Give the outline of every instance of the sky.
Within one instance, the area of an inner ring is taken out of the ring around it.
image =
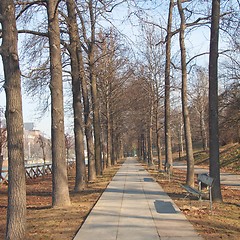
[[[39,114],[37,114],[37,107],[36,100],[38,99],[34,100],[28,96],[22,91],[23,109],[23,118],[24,122],[33,122],[36,130],[39,130],[48,136],[50,136],[51,128],[50,112],[46,113],[45,116],[39,119]],[[200,52],[208,51],[209,45],[208,39],[209,35],[209,29],[203,29],[200,31],[195,33],[192,37],[190,42],[188,42],[188,47],[192,52],[195,51],[202,51]],[[116,13],[114,17],[115,17],[116,23],[119,27],[120,31],[125,33],[127,37],[135,42],[134,38],[137,38],[137,34],[138,30],[136,30],[138,26],[132,27],[128,21],[122,22],[121,18],[127,19],[122,14],[128,15],[128,9],[120,7]],[[0,96],[0,107],[5,107],[5,94],[3,89],[1,89]],[[65,122],[65,130],[67,130],[71,124],[71,121],[69,121],[69,117],[66,117]],[[208,55],[206,55],[201,58],[202,63],[207,66],[208,59]],[[3,78],[3,72],[2,63],[0,59],[0,80],[4,79]],[[178,45],[178,37],[176,37],[175,39],[176,43],[172,45]],[[0,88],[2,87],[2,83],[0,83]],[[161,13],[157,12],[156,16]]]
[[[37,118],[36,115],[37,115],[36,110],[36,104],[32,102],[32,101],[27,95],[23,93],[22,96],[22,103],[23,115],[23,119],[24,123],[29,122],[33,122],[34,124],[35,130],[39,130],[43,133],[49,137],[50,135],[51,126],[50,113],[48,113],[41,119]],[[6,103],[6,99],[4,90],[2,88],[0,95],[0,107],[5,108]],[[0,75],[2,76],[3,73],[2,68],[1,66],[0,68]],[[2,114],[1,117],[3,117]]]

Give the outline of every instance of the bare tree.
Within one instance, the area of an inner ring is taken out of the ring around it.
[[[50,83],[51,97],[51,106],[52,122],[51,126],[52,142],[52,156],[53,174],[52,181],[53,183],[52,200],[53,207],[64,207],[70,205],[70,201],[68,185],[67,170],[65,146],[64,127],[63,95],[62,70],[61,56],[60,41],[60,33],[58,15],[58,0],[49,0],[47,5],[48,21],[48,27],[50,58],[50,63],[51,79]]]
[[[145,29],[145,39],[144,39],[146,47],[145,53],[143,53],[146,59],[146,67],[148,72],[149,88],[150,92],[149,93],[149,100],[150,100],[149,104],[150,108],[149,113],[150,134],[154,142],[154,132],[156,136],[156,143],[158,162],[158,168],[162,170],[161,146],[160,142],[161,126],[161,100],[164,90],[164,81],[162,76],[164,75],[163,59],[164,53],[163,54],[164,49],[162,45],[158,44],[160,36],[156,32],[154,27],[147,26],[149,27]],[[151,135],[151,130],[153,132]],[[153,145],[150,143],[151,147]]]
[[[123,124],[122,123],[123,113],[127,107],[125,104],[125,85],[131,73],[126,53],[127,49],[121,45],[121,38],[119,34],[111,28],[104,31],[100,31],[98,35],[98,45],[99,47],[96,52],[98,57],[97,68],[98,89],[100,101],[102,133],[106,142],[105,144],[106,156],[107,160],[106,165],[109,166],[114,165],[119,158],[121,158],[120,154],[122,146],[121,141]]]
[[[193,153],[192,140],[191,133],[190,120],[188,107],[187,90],[187,67],[186,58],[185,37],[185,32],[186,24],[184,12],[182,6],[181,0],[178,0],[177,2],[179,14],[181,19],[180,32],[179,39],[180,43],[181,55],[181,59],[182,81],[182,109],[184,126],[185,140],[186,147],[187,163],[187,176],[186,183],[191,186],[194,186],[194,160]]]
[[[43,176],[45,175],[45,171],[46,159],[46,143],[45,138],[41,135],[39,135],[37,141],[38,144],[39,142],[40,147],[42,150],[42,155],[44,164],[43,167]]]
[[[96,62],[95,55],[96,49],[95,51],[96,45],[96,10],[93,6],[97,4],[92,0],[88,0],[88,8],[90,19],[90,26],[91,32],[90,41],[88,41],[88,51],[89,69],[89,73],[91,85],[92,108],[93,112],[93,117],[94,135],[95,153],[95,157],[96,171],[97,175],[101,175],[102,173],[101,149],[101,143],[100,138],[101,134],[100,119],[99,100],[97,84],[96,68],[95,63]]]
[[[191,120],[195,125],[193,129],[192,128],[193,132],[195,129],[195,139],[199,139],[201,141],[203,150],[207,150],[208,146],[207,119],[208,113],[207,115],[208,105],[208,82],[207,69],[199,67],[198,66],[195,72],[193,73],[195,77],[193,80],[194,82],[192,86],[191,103],[192,112],[191,115]],[[198,122],[200,124],[195,124]]]
[[[81,80],[79,60],[79,49],[81,48],[79,38],[78,28],[77,24],[76,15],[75,2],[72,0],[67,0],[68,20],[68,24],[70,40],[70,44],[68,48],[70,53],[71,63],[72,86],[73,100],[74,124],[75,145],[76,165],[76,172],[75,191],[80,191],[85,187],[86,181],[86,171],[84,149],[84,126],[82,117],[83,115],[83,109],[81,99]]]
[[[99,96],[101,99],[102,104],[100,105],[102,117],[102,124],[104,128],[101,130],[106,133],[106,164],[105,162],[106,167],[110,167],[112,164],[112,127],[113,129],[112,122],[112,94],[114,82],[116,80],[115,71],[116,71],[115,67],[116,63],[115,64],[114,59],[116,48],[115,46],[116,44],[112,30],[106,37],[102,31],[98,34],[99,41],[101,41],[100,49],[96,49],[101,53],[98,53],[99,57],[97,69],[98,82],[99,92]]]
[[[233,143],[237,142],[240,143],[240,114],[239,116],[240,108],[240,84],[236,81],[231,84],[225,89],[223,93],[220,94],[219,99],[219,132],[220,144],[225,145],[223,144]]]
[[[72,136],[68,133],[65,134],[65,138],[66,154],[66,159],[68,164],[69,164],[71,149],[73,148],[74,144],[74,137]]]
[[[170,0],[169,6],[168,21],[167,29],[166,46],[166,53],[165,74],[165,121],[164,125],[165,129],[165,163],[169,163],[171,166],[170,171],[172,171],[172,155],[171,136],[170,115],[170,74],[171,54],[171,40],[172,34],[171,30],[172,26],[172,14],[174,6],[174,0]]]
[[[93,138],[92,127],[92,120],[91,115],[92,117],[90,102],[90,95],[88,89],[89,83],[88,85],[87,78],[87,72],[85,68],[84,55],[83,48],[87,53],[87,47],[84,47],[84,43],[82,42],[87,43],[88,42],[87,31],[87,27],[85,24],[85,22],[83,14],[85,11],[81,11],[83,10],[77,8],[77,14],[80,20],[81,24],[81,33],[83,36],[83,42],[81,41],[79,35],[78,38],[78,45],[79,43],[78,52],[78,58],[79,68],[80,72],[79,73],[81,82],[82,96],[83,100],[84,112],[85,133],[87,146],[88,166],[88,180],[93,182],[96,178],[96,174],[95,153]]]
[[[218,115],[218,53],[219,31],[220,7],[220,0],[212,0],[212,10],[211,17],[212,15],[211,24],[210,49],[209,64],[209,140],[210,156],[209,154],[210,161],[210,165],[209,169],[210,173],[210,176],[214,178],[214,186],[212,190],[213,201],[222,201],[221,189],[220,180],[220,173],[219,150],[219,138]]]
[[[10,0],[2,0],[0,3],[0,20],[2,27],[2,44],[0,48],[0,52],[3,61],[5,81],[6,105],[6,116],[8,139],[7,143],[8,145],[8,178],[9,182],[8,191],[7,229],[5,239],[14,239],[19,240],[24,239],[26,226],[26,192],[25,173],[24,162],[23,127],[22,107],[21,88],[21,75],[19,66],[18,49],[17,51],[18,37],[15,16],[15,10],[14,1]]]

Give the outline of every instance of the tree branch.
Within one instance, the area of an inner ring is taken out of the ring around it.
[[[181,70],[181,68],[176,66],[171,60],[171,65],[172,65],[174,69],[179,70]]]
[[[26,30],[22,29],[24,30],[18,30],[18,33],[23,33],[35,35],[44,37],[48,37],[48,33],[41,32],[30,30]]]
[[[16,17],[16,20],[27,10],[34,5],[44,5],[45,7],[46,0],[35,0],[37,1],[29,2],[25,2],[17,1],[18,6],[19,5],[22,5],[26,7],[23,7],[23,8]]]
[[[106,12],[112,12],[114,8],[118,6],[119,5],[120,5],[126,1],[124,0],[122,1],[113,5],[110,9],[111,10],[107,10],[107,7],[105,3],[103,2],[105,1],[100,0],[99,1],[104,7]]]
[[[83,38],[86,43],[87,43],[88,39],[87,41],[87,34],[85,26],[83,17],[78,7],[77,6],[76,4],[76,8],[77,14],[80,19],[81,24],[82,28],[81,31],[82,29]],[[87,48],[83,46],[83,43],[82,45],[85,51],[87,50]]]
[[[201,53],[194,56],[187,61],[186,65],[187,65],[193,60],[198,57],[202,56],[203,55],[209,54],[209,52],[203,52],[205,53]]]

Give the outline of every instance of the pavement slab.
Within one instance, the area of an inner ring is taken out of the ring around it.
[[[164,240],[185,239],[198,240],[202,239],[196,232],[192,225],[168,195],[164,192],[162,188],[138,162],[133,158],[127,158],[104,192],[75,236],[74,240],[135,240]]]

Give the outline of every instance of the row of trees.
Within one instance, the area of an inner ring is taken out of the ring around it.
[[[172,153],[174,146],[186,150],[188,167],[186,180],[189,185],[194,185],[194,164],[192,138],[201,143],[204,149],[210,148],[210,175],[215,178],[213,193],[214,200],[221,200],[219,172],[218,117],[218,46],[219,26],[225,30],[239,31],[237,27],[239,20],[236,9],[223,5],[220,15],[220,0],[206,1],[169,1],[167,24],[159,24],[142,15],[143,11],[136,1],[107,1],[89,0],[85,1],[67,0],[14,1],[2,0],[0,4],[0,20],[2,27],[2,44],[0,50],[3,59],[6,99],[6,114],[8,138],[9,178],[9,195],[6,239],[24,239],[26,212],[26,196],[23,147],[23,131],[21,93],[21,74],[24,78],[24,86],[29,95],[39,98],[43,110],[51,107],[51,137],[53,174],[52,207],[65,207],[70,205],[66,163],[66,139],[64,133],[64,109],[68,109],[73,117],[73,129],[75,142],[76,170],[75,191],[82,191],[87,181],[94,181],[97,175],[101,175],[105,168],[115,164],[125,154],[136,154],[153,165],[153,149],[156,149],[159,170],[163,168],[162,145],[165,151],[165,163],[173,164]],[[133,10],[129,16],[136,16],[141,24],[139,48],[137,48],[138,60],[133,59],[129,46],[110,20],[111,15],[121,3]],[[208,53],[189,54],[186,47],[188,41],[187,37],[196,29],[203,28],[207,25],[211,28],[209,76],[205,68],[194,65],[196,58]],[[221,95],[222,104],[221,125],[232,124],[239,125],[238,111],[239,107],[239,84],[232,80],[231,85]],[[235,73],[232,77],[238,79],[238,62],[235,57],[229,59],[234,59]],[[88,171],[86,171],[84,152],[85,141],[88,158]],[[22,39],[20,61],[18,55],[18,36]],[[239,51],[239,44],[236,40],[233,47]],[[229,112],[236,113],[231,119],[227,116]],[[64,97],[70,99],[68,105],[64,104]],[[230,56],[230,51],[223,51],[224,54]],[[66,91],[70,85],[71,95]],[[231,70],[233,65],[226,61]],[[177,104],[181,94],[181,104]],[[174,55],[176,48],[181,50]],[[190,89],[189,79],[193,82]],[[232,32],[227,33],[232,37]],[[226,73],[225,78],[230,76]]]
[[[147,35],[148,47],[153,38],[153,33],[157,26],[159,32],[165,31],[166,38],[164,39],[158,36],[158,40],[154,40],[155,46],[154,53],[157,53],[157,45],[166,44],[165,64],[158,64],[158,67],[164,66],[165,72],[159,76],[165,76],[164,83],[162,79],[158,77],[158,83],[164,87],[164,118],[165,140],[165,161],[172,166],[172,144],[174,144],[173,137],[177,138],[179,143],[179,148],[183,149],[183,138],[185,142],[185,146],[187,162],[187,176],[186,181],[188,185],[194,186],[194,164],[191,122],[195,125],[194,129],[195,133],[195,139],[200,139],[204,150],[210,147],[210,175],[215,179],[213,191],[213,197],[215,201],[221,201],[219,154],[218,93],[218,57],[220,53],[219,48],[219,29],[224,30],[227,35],[223,35],[221,39],[228,38],[228,45],[221,52],[222,56],[227,57],[232,67],[238,65],[238,59],[233,60],[232,55],[233,51],[239,52],[239,45],[234,38],[234,34],[239,31],[238,25],[239,21],[239,2],[229,3],[222,6],[220,15],[220,1],[212,1],[212,6],[208,4],[208,0],[204,3],[197,1],[169,1],[169,10],[168,15],[167,28],[150,20],[146,17],[141,19],[144,23],[150,24],[152,28]],[[197,29],[204,29],[206,26],[210,26],[210,51],[194,53],[187,52],[187,42],[189,42],[188,36]],[[151,68],[150,74],[145,75],[150,87],[147,91],[152,93],[150,100],[146,98],[147,110],[146,114],[155,116],[153,106],[155,106],[155,111],[160,113],[156,106],[152,104],[157,102],[162,95],[158,92],[159,87],[155,85],[155,77],[154,72]],[[152,159],[152,154],[148,152],[153,150],[147,146],[152,146],[151,138],[153,125],[149,118],[145,123],[145,134],[139,133],[139,148],[141,148],[142,156],[149,155],[148,161],[151,165]],[[196,59],[209,53],[209,61],[208,72],[206,69],[196,65]],[[233,74],[234,72],[235,80],[229,78],[228,84],[238,92],[238,79],[235,69],[231,68]],[[240,111],[238,106],[234,112],[234,121],[231,121],[236,132],[235,136],[238,135],[239,117],[236,111]],[[181,97],[181,105],[174,103],[174,110],[172,110],[171,101],[173,101],[179,88]],[[176,36],[179,36],[178,45],[180,51],[173,58],[171,55],[176,47],[172,47],[172,43],[177,41]],[[151,62],[145,59],[145,69],[157,62],[151,55]],[[155,126],[157,152],[160,152],[157,133],[159,132],[159,128]],[[237,105],[239,94],[236,94],[234,100]],[[174,78],[180,78],[181,82],[174,82]],[[161,162],[160,155],[158,155],[159,163],[161,169]],[[224,126],[224,122],[221,118],[220,126]],[[226,112],[224,109],[221,113],[226,117]],[[193,81],[191,90],[190,86],[189,80]],[[146,56],[150,50],[146,48]],[[239,138],[233,137],[232,140],[235,141]],[[152,39],[149,42],[149,35]],[[170,126],[174,123],[174,128]],[[191,120],[190,115],[194,116]],[[227,138],[222,135],[221,138]],[[235,5],[236,11],[233,10]],[[189,102],[189,95],[191,98]],[[171,131],[174,129],[178,131]]]

